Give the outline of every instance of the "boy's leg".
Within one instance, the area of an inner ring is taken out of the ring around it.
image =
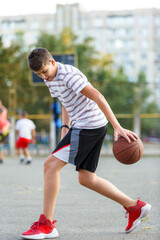
[[[50,238],[54,238],[58,236],[58,232],[56,228],[55,223],[57,221],[53,221],[53,217],[55,205],[59,190],[60,184],[60,171],[62,167],[66,165],[66,163],[51,155],[46,160],[44,164],[44,201],[43,214],[41,214],[38,222],[34,222],[33,224],[28,231],[21,234],[21,237],[25,239],[39,239]]]
[[[30,153],[28,147],[24,147],[26,148],[23,148],[24,154],[25,155],[27,160],[26,163],[26,164],[30,164],[32,162],[32,158]]]
[[[104,196],[113,200],[125,207],[128,208],[131,206],[135,206],[137,203],[136,201],[126,195],[117,188],[111,183],[108,181],[97,176],[95,173],[80,169],[79,172],[79,180],[80,184],[86,187],[99,193]]]
[[[86,187],[99,193],[115,201],[120,204],[126,209],[128,217],[128,224],[125,230],[127,233],[133,231],[139,224],[142,218],[146,217],[151,209],[151,205],[147,203],[143,202],[138,199],[137,202],[123,193],[119,190],[112,184],[106,180],[99,177],[94,173],[84,170],[79,170],[79,182]]]
[[[43,213],[46,217],[48,219],[51,221],[52,221],[55,207],[56,200],[59,192],[60,184],[60,172],[61,168],[68,164],[52,155],[45,160],[44,167],[44,198],[43,209]]]
[[[18,147],[16,147],[18,156],[19,156],[20,163],[23,163],[24,161],[24,157],[22,149]]]

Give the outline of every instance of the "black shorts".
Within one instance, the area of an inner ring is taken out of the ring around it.
[[[79,171],[79,169],[83,169],[87,170],[91,172],[95,172],[96,168],[97,168],[100,152],[104,138],[106,134],[107,130],[107,125],[100,128],[94,129],[79,129],[71,128],[64,138],[62,139],[56,148],[52,153],[54,156],[67,163],[70,163],[76,166],[76,170]]]

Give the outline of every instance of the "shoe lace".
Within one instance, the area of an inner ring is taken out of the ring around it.
[[[32,222],[31,228],[30,226],[31,230],[38,230],[38,229],[40,225],[40,223],[38,222],[34,222],[33,224]]]
[[[134,210],[130,209],[128,209],[124,207],[124,208],[126,211],[125,216],[126,218],[130,218],[131,214]]]
[[[38,230],[38,228],[41,227],[39,226],[43,224],[38,221],[33,223],[32,222],[31,228],[30,226],[31,230]],[[53,223],[51,224],[54,224],[58,221],[55,220],[51,222]]]
[[[131,221],[132,222],[134,217],[135,216],[131,213],[134,212],[134,209],[129,209],[125,208],[126,212],[125,214],[125,218],[128,218],[129,222]]]
[[[33,223],[32,222],[31,228],[30,226],[31,230],[38,230],[38,228],[41,227],[39,226],[43,224],[38,221]],[[53,223],[51,224],[54,224],[58,221],[55,220],[51,222]]]

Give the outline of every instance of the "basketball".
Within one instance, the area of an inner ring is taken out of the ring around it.
[[[114,141],[113,146],[113,153],[116,159],[120,162],[124,164],[133,164],[140,160],[143,154],[143,149],[144,149],[142,141],[139,139],[134,140],[130,138],[131,142],[129,143],[125,138],[121,137],[119,137],[117,141]]]

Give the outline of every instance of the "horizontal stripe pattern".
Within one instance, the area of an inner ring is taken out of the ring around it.
[[[45,83],[49,89],[50,93],[52,97],[57,97],[62,104],[66,109],[71,120],[72,124],[72,127],[89,129],[102,127],[102,126],[106,125],[107,121],[107,120],[103,113],[99,108],[96,103],[89,99],[85,96],[80,93],[83,88],[88,84],[92,85],[88,82],[88,81],[85,75],[76,68],[70,65],[62,64],[58,62],[58,69],[56,77],[52,81],[48,81],[44,80]]]

